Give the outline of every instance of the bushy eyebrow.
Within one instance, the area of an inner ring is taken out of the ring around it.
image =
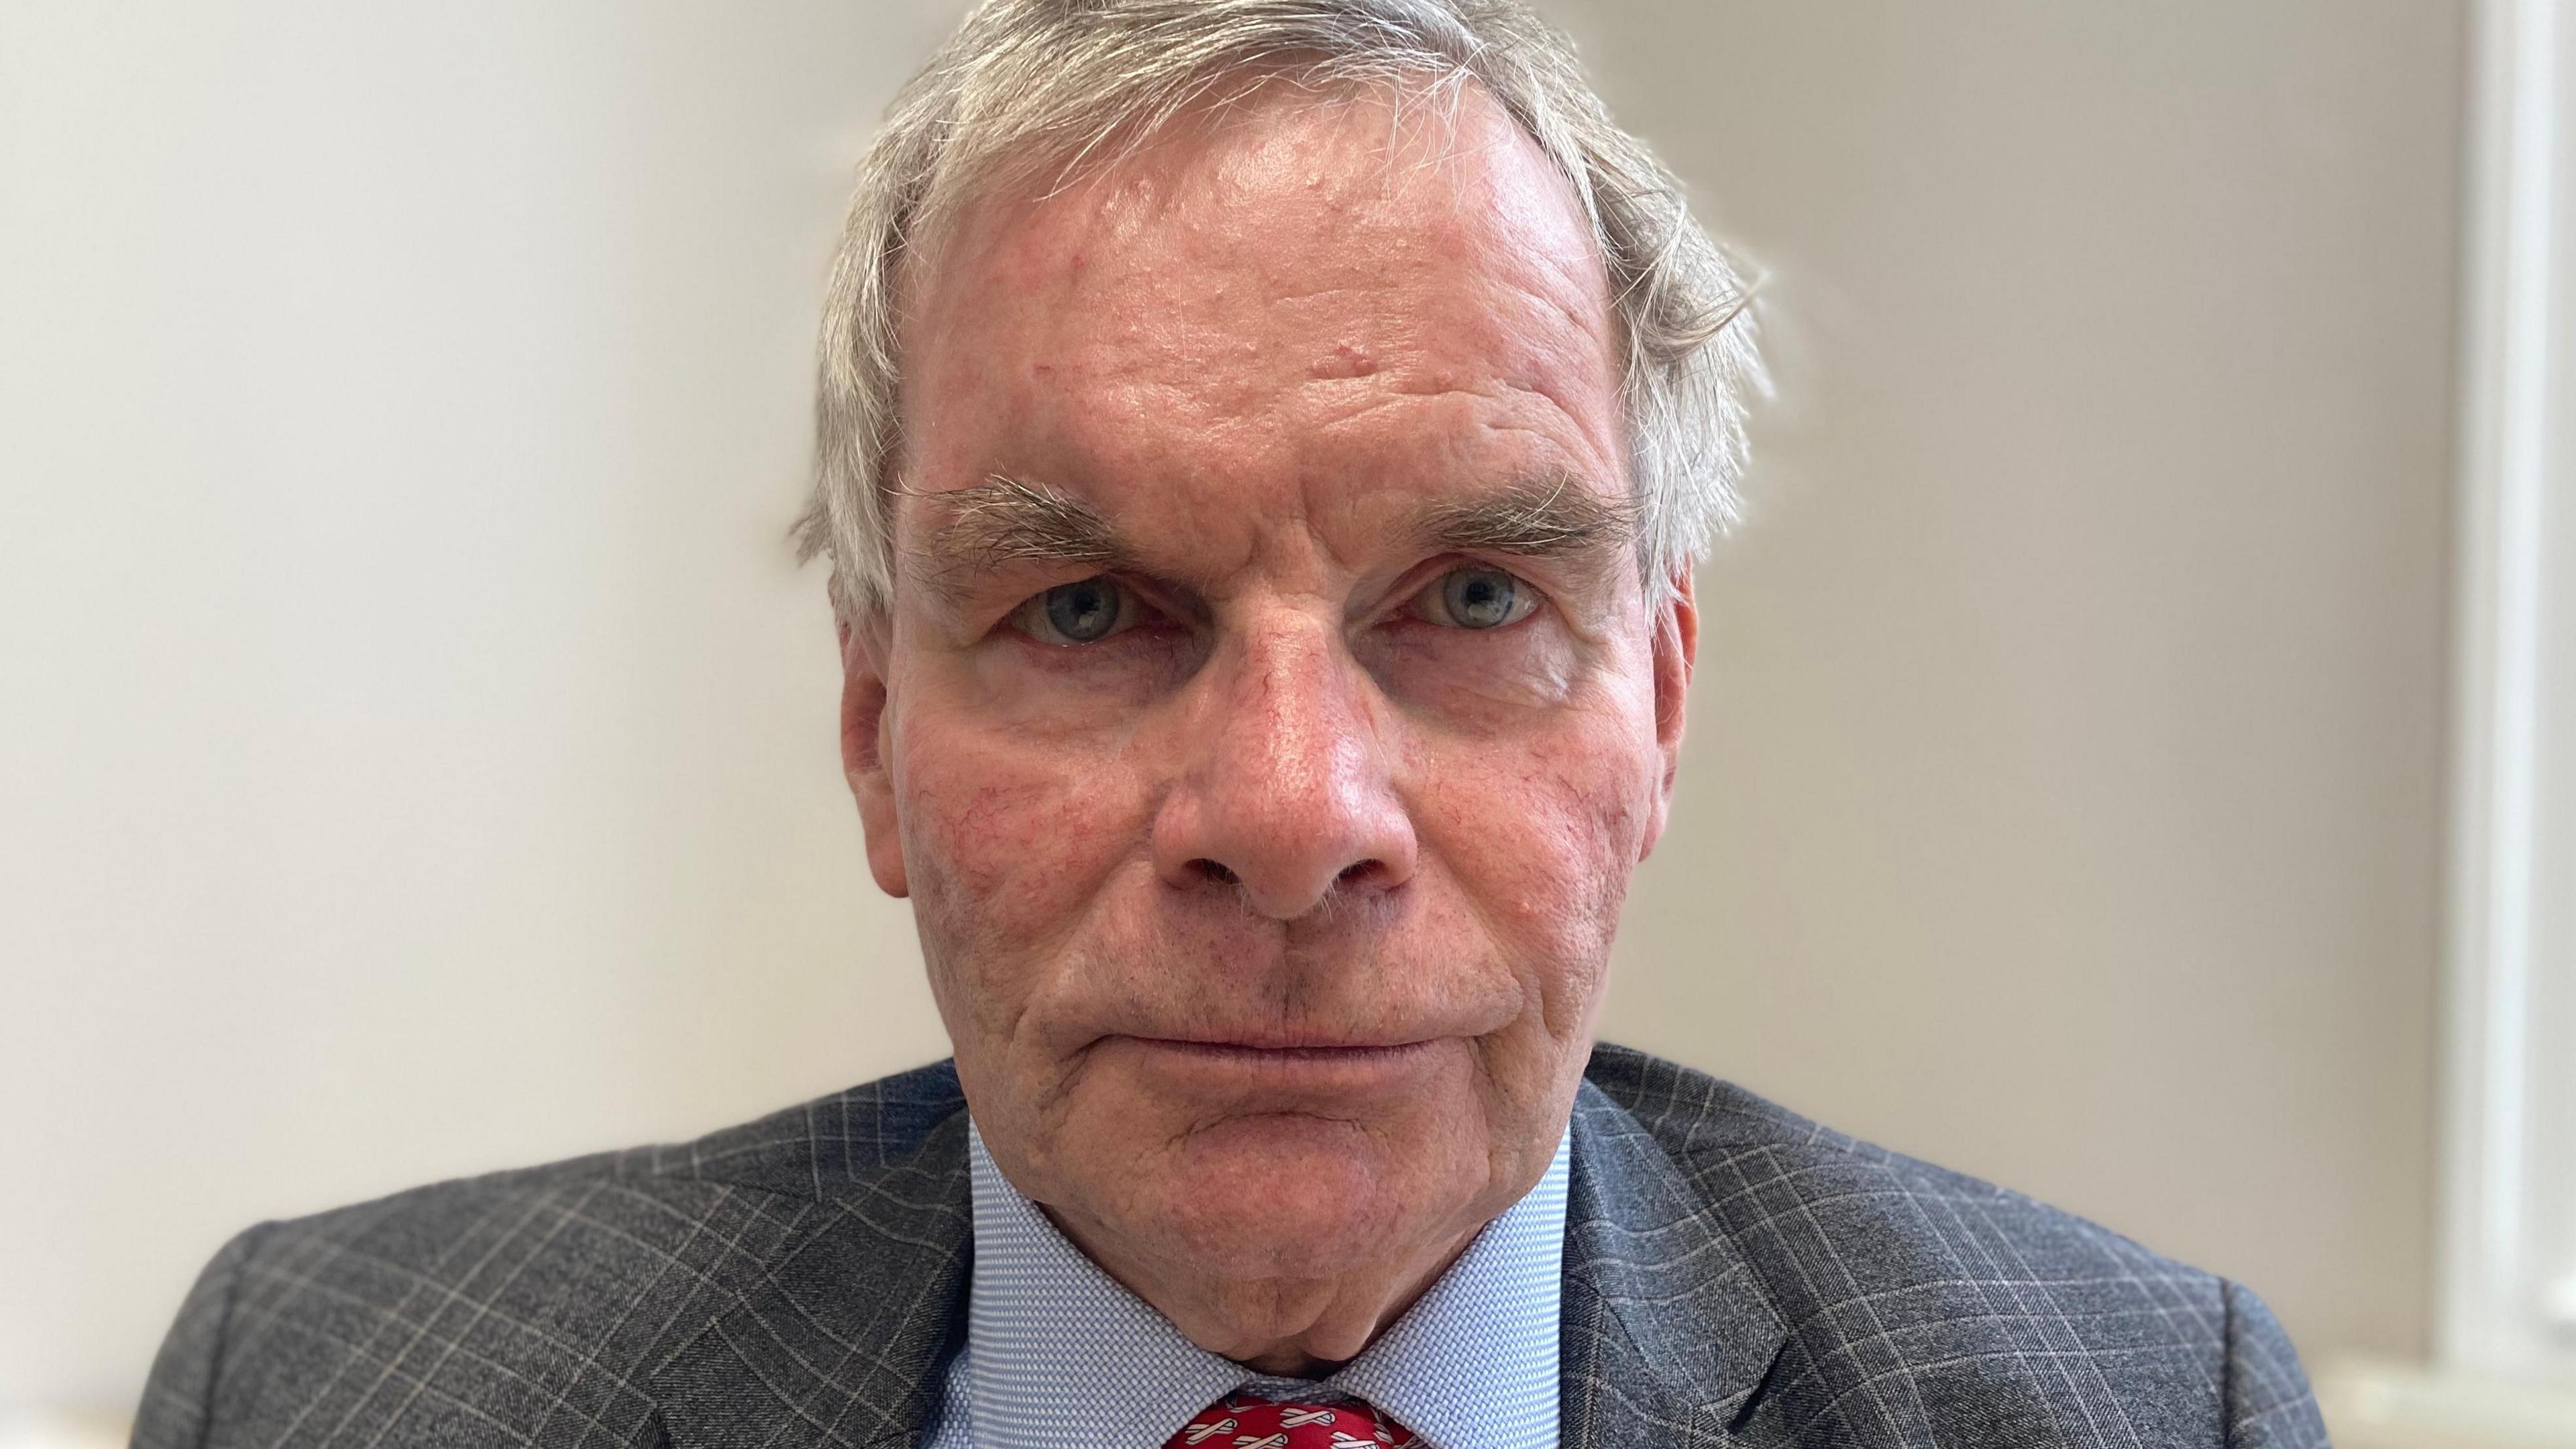
[[[945,594],[956,595],[977,576],[999,568],[1018,565],[1058,566],[1074,564],[1106,570],[1123,566],[1129,555],[1111,522],[1093,506],[1047,486],[995,474],[977,485],[930,494],[913,494],[946,514],[909,553],[922,578]]]
[[[1046,485],[996,473],[977,485],[914,496],[944,513],[908,553],[924,582],[953,599],[963,594],[977,577],[1001,568],[1080,566],[1106,572],[1132,566],[1133,555],[1108,517],[1088,503]],[[1497,490],[1433,505],[1417,514],[1407,532],[1427,552],[1464,552],[1604,563],[1632,552],[1639,538],[1640,513],[1633,501],[1592,486],[1569,473],[1520,479]]]
[[[1415,530],[1420,544],[1437,551],[1483,552],[1554,560],[1606,555],[1635,547],[1641,526],[1638,506],[1626,496],[1609,494],[1568,473],[1519,480],[1497,491],[1428,508],[1416,521]]]

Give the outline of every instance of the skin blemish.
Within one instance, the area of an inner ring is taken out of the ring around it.
[[[1363,377],[1377,373],[1379,364],[1375,357],[1364,349],[1347,342],[1336,343],[1330,357],[1318,361],[1312,368],[1312,376],[1321,379]]]

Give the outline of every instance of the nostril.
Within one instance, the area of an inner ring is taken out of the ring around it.
[[[1235,872],[1213,859],[1200,858],[1189,862],[1189,868],[1205,879],[1220,885],[1236,885],[1239,879]]]
[[[1342,870],[1337,877],[1337,883],[1343,885],[1355,885],[1385,872],[1382,863],[1374,859],[1360,861]]]

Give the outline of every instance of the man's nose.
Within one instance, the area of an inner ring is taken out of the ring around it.
[[[1393,788],[1379,714],[1385,706],[1327,624],[1302,618],[1268,623],[1220,651],[1186,728],[1177,778],[1155,822],[1153,849],[1157,870],[1168,884],[1190,889],[1239,888],[1253,910],[1272,919],[1291,920],[1315,910],[1337,893],[1378,894],[1402,885],[1413,873],[1417,845],[1410,820]]]

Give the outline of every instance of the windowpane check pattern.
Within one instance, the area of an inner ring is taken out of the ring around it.
[[[139,1407],[137,1449],[382,1449],[431,1444],[617,1449],[801,1449],[917,1446],[966,1334],[974,1230],[966,1112],[951,1067],[942,1064],[882,1080],[703,1139],[426,1187],[368,1204],[247,1231],[217,1254],[182,1307]],[[2253,1293],[2010,1192],[1857,1142],[1717,1080],[1621,1048],[1597,1048],[1571,1120],[1560,1287],[1559,1442],[1568,1446],[2089,1446],[2319,1449],[2326,1441],[2294,1351]]]

